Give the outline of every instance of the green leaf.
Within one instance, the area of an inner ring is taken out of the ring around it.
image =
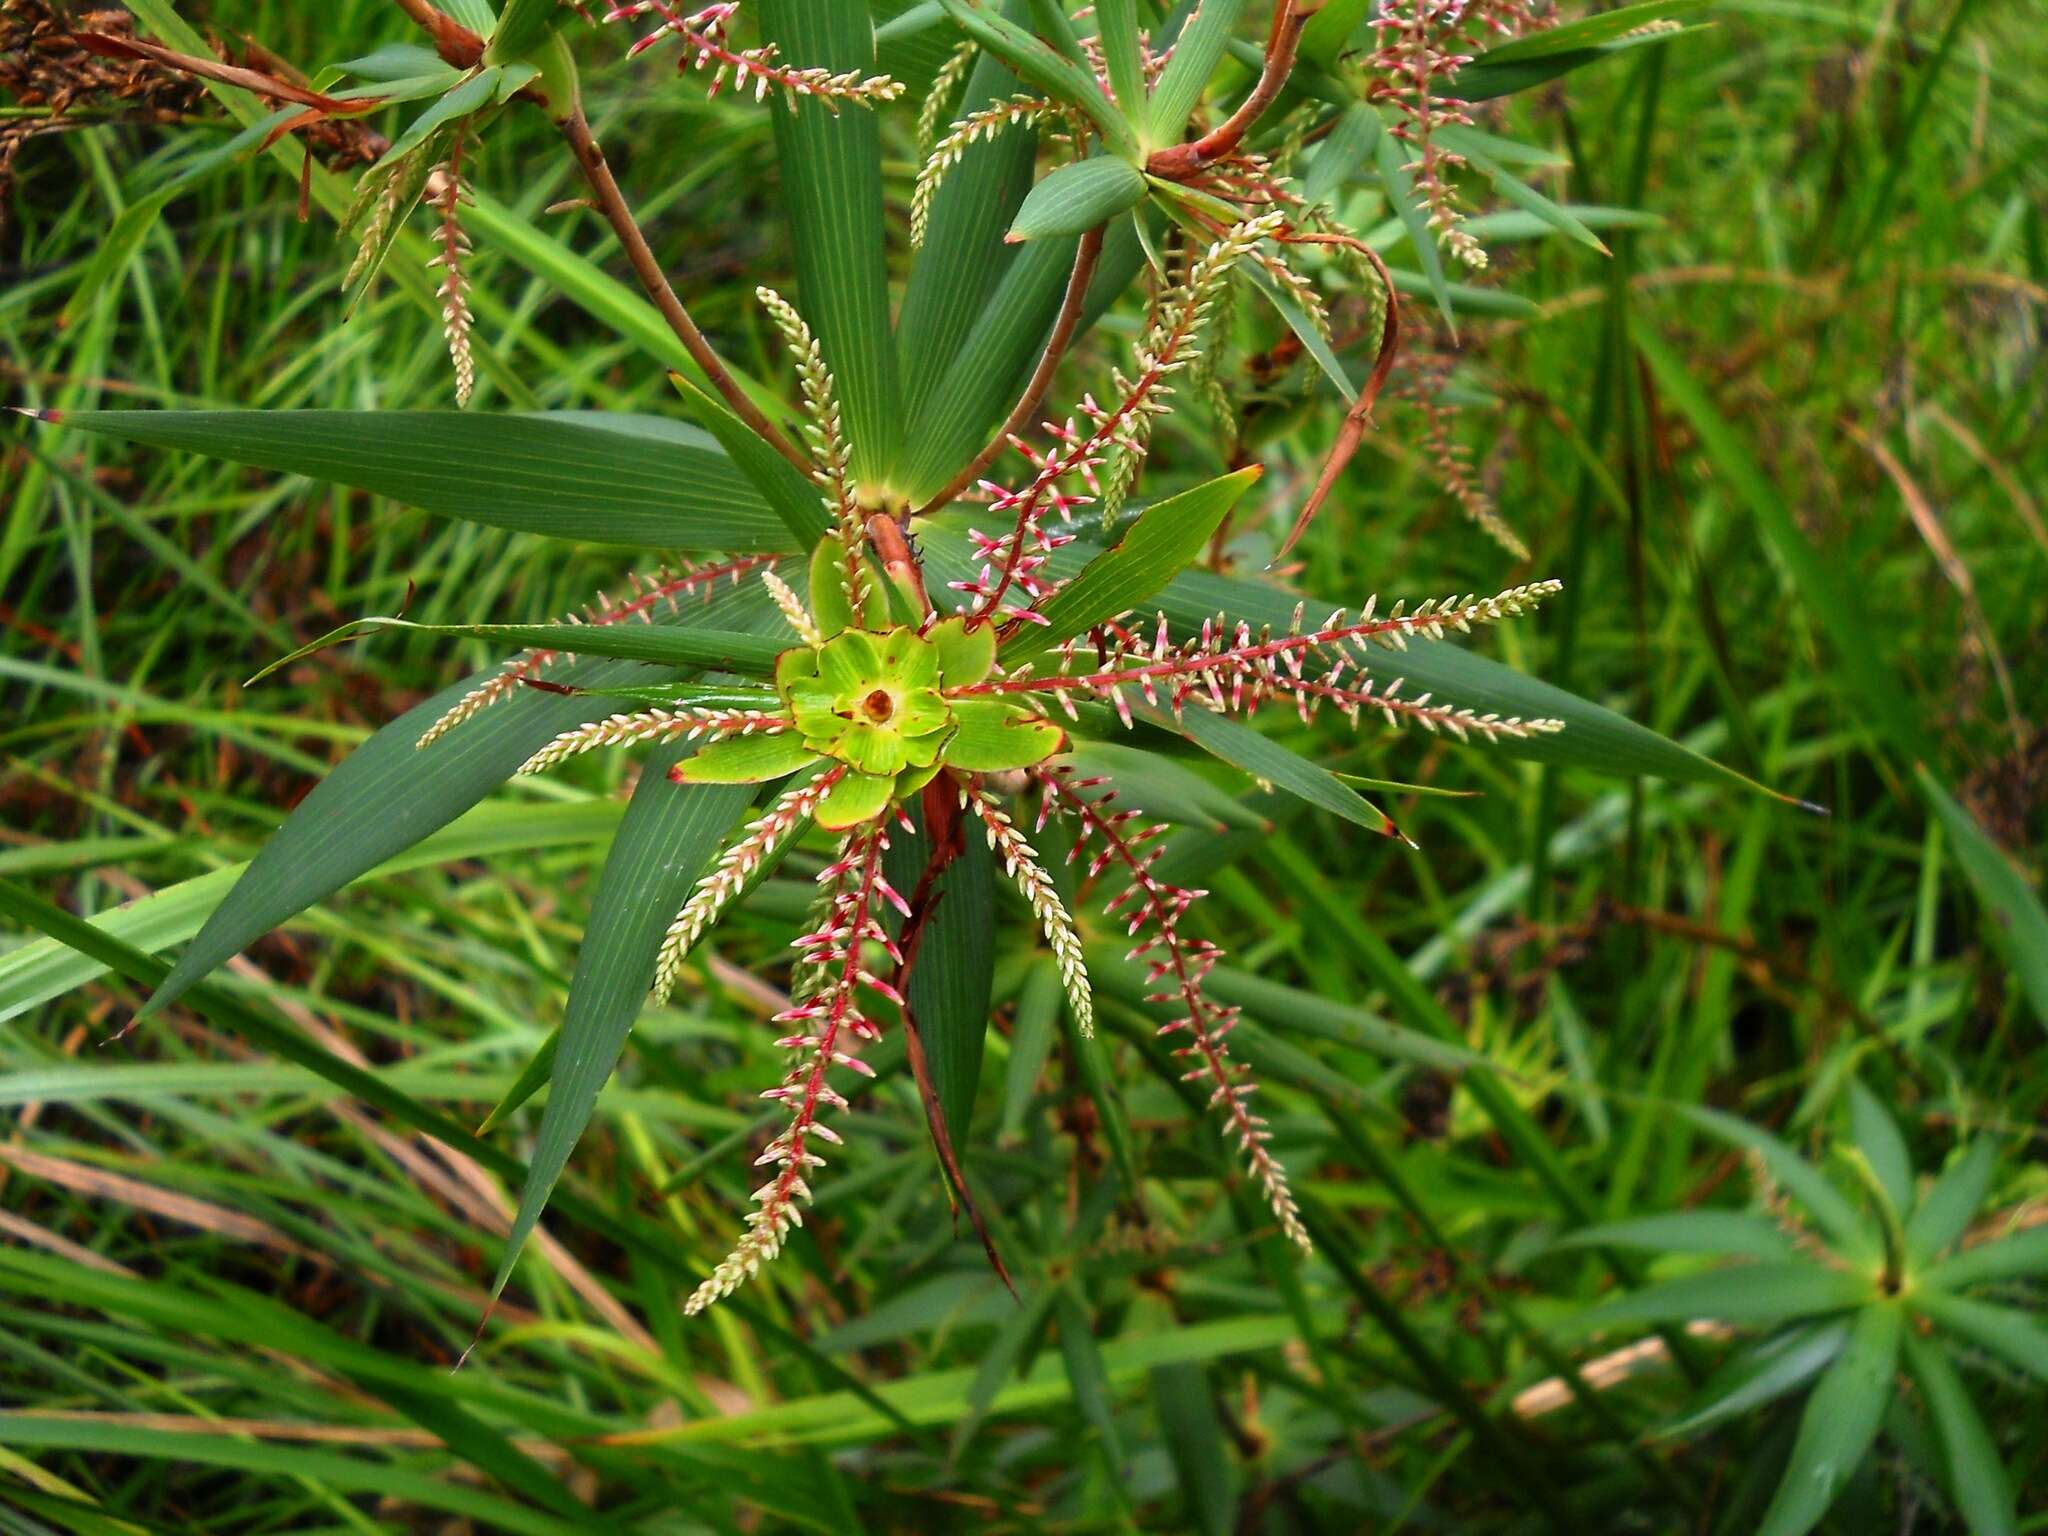
[[[1339,190],[1347,185],[1371,153],[1383,130],[1380,118],[1372,107],[1359,103],[1346,108],[1338,118],[1332,130],[1316,149],[1302,182],[1302,197],[1311,205],[1328,203]]]
[[[671,379],[695,419],[713,436],[733,466],[741,472],[766,504],[780,517],[796,548],[814,548],[831,530],[832,523],[820,487],[720,402],[681,375],[672,372]]]
[[[1983,831],[1974,819],[1922,763],[1914,768],[1923,795],[1955,847],[1956,857],[1992,920],[1985,926],[2017,979],[2037,1022],[2048,1029],[2048,916],[2037,893],[2001,849]]]
[[[934,886],[934,907],[909,977],[907,996],[925,1048],[928,1069],[941,1106],[952,1146],[965,1158],[983,1063],[991,1006],[996,945],[993,860],[985,840],[970,825],[961,850]],[[917,837],[896,839],[890,851],[890,879],[907,898],[915,888],[931,849],[919,815]]]
[[[1393,837],[1402,835],[1391,817],[1321,765],[1259,733],[1255,728],[1197,706],[1184,709],[1179,725],[1188,738],[1223,761],[1310,804],[1378,834]]]
[[[1488,101],[1535,88],[1578,69],[1640,47],[1656,47],[1698,29],[1664,32],[1646,32],[1604,43],[1534,56],[1500,58],[1484,52],[1459,70],[1457,87],[1462,101],[1473,102]]]
[[[1358,659],[1377,685],[1406,678],[1410,692],[1429,691],[1438,698],[1480,711],[1525,718],[1554,717],[1565,721],[1566,730],[1522,740],[1504,740],[1490,751],[1615,775],[1646,775],[1772,793],[1749,779],[1614,712],[1486,658],[1453,641],[1412,640],[1404,652],[1373,650]],[[1311,614],[1326,614],[1339,605],[1325,598],[1199,569],[1187,569],[1171,581],[1156,601],[1180,635],[1191,634],[1218,615],[1284,632],[1301,603]],[[943,581],[970,580],[976,570],[965,536],[966,518],[954,517],[926,525],[923,547],[932,573]],[[1053,576],[1071,580],[1091,557],[1089,546],[1078,543],[1055,552],[1048,568]]]
[[[1455,335],[1456,326],[1451,297],[1437,241],[1428,223],[1429,214],[1419,198],[1407,167],[1408,151],[1375,115],[1378,131],[1372,134],[1369,149],[1389,201],[1405,229],[1422,269],[1429,293],[1434,297],[1446,323]]]
[[[1268,832],[1273,823],[1230,794],[1165,754],[1112,742],[1080,741],[1062,760],[1082,778],[1103,777],[1109,779],[1119,805],[1138,810],[1148,819],[1222,831],[1231,827]]]
[[[1818,1382],[1805,1408],[1784,1477],[1761,1523],[1758,1536],[1802,1536],[1817,1525],[1874,1442],[1882,1417],[1892,1398],[1902,1330],[1901,1311],[1893,1304],[1867,1306],[1858,1318],[1844,1350]]]
[[[1101,49],[1117,106],[1140,144],[1149,142],[1148,126],[1150,106],[1140,51],[1137,0],[1097,0],[1095,9]]]
[[[768,734],[734,735],[712,742],[677,767],[682,782],[694,784],[749,785],[786,777],[816,761],[819,754],[806,745],[800,733],[791,730]]]
[[[194,452],[235,463],[351,486],[435,513],[524,532],[667,551],[714,550],[742,553],[794,548],[786,527],[711,440],[696,429],[655,417],[583,412],[498,414],[428,411],[123,411],[66,412],[59,424],[159,448]]]
[[[478,69],[420,113],[384,153],[379,163],[393,164],[424,142],[438,128],[457,119],[474,113],[490,105],[497,90],[502,71],[493,64]]]
[[[1999,1161],[1999,1145],[1988,1137],[1980,1137],[1939,1177],[1915,1211],[1904,1233],[1910,1258],[1918,1264],[1933,1259],[1960,1237],[1985,1202]]]
[[[1173,52],[1152,91],[1148,143],[1157,148],[1179,142],[1215,70],[1246,6],[1246,0],[1203,0],[1183,25],[1173,44]]]
[[[886,486],[902,441],[903,425],[890,317],[878,112],[863,106],[808,99],[771,115],[795,255],[799,304],[813,328],[836,384],[857,478],[869,487]],[[874,72],[873,29],[864,0],[762,0],[758,13],[763,39],[776,46],[781,65]]]
[[[382,616],[370,616],[350,621],[273,662],[249,680],[253,683],[304,657],[365,634],[390,629],[487,639],[509,649],[532,649],[671,665],[709,668],[761,677],[770,676],[783,646],[755,635],[727,631],[631,624],[429,624]],[[773,697],[763,693],[760,707],[773,707]]]
[[[1694,1105],[1678,1105],[1671,1108],[1712,1135],[1736,1147],[1756,1152],[1787,1193],[1804,1207],[1837,1247],[1848,1257],[1869,1260],[1879,1253],[1879,1239],[1869,1224],[1823,1174],[1782,1140],[1738,1117]]]
[[[1109,1385],[1084,1301],[1071,1281],[1058,1289],[1056,1307],[1060,1344],[1075,1407],[1087,1423],[1094,1428],[1113,1469],[1120,1469],[1125,1458],[1116,1426]]]
[[[1087,70],[1029,32],[1007,20],[982,0],[942,0],[946,13],[977,43],[1005,61],[1027,83],[1086,114],[1101,134],[1106,151],[1126,160],[1137,160],[1140,149],[1130,127]]]
[[[948,766],[975,773],[999,773],[1032,766],[1059,751],[1066,738],[1059,726],[1033,717],[1027,712],[990,697],[952,701],[956,729],[943,748],[943,760]]]
[[[880,815],[892,798],[894,777],[848,772],[829,789],[817,808],[814,818],[818,826],[831,830],[842,830],[871,820]]]
[[[1739,1353],[1703,1385],[1696,1403],[1684,1416],[1653,1431],[1658,1439],[1688,1439],[1731,1420],[1742,1418],[1805,1385],[1840,1354],[1850,1335],[1851,1321],[1845,1318],[1818,1324],[1804,1324]]]
[[[1473,168],[1488,176],[1499,194],[1508,201],[1569,238],[1605,256],[1611,255],[1609,249],[1588,226],[1569,209],[1559,204],[1515,176],[1495,160],[1477,151],[1466,151],[1466,158]]]
[[[1943,1290],[1958,1290],[1978,1284],[2048,1276],[2048,1227],[2037,1227],[1974,1246],[1925,1271],[1919,1278],[1921,1284]]]
[[[1552,1249],[1613,1246],[1645,1249],[1659,1252],[1741,1256],[1770,1261],[1790,1262],[1797,1256],[1793,1243],[1772,1221],[1748,1213],[1717,1210],[1694,1210],[1635,1218],[1578,1229],[1553,1240]]]
[[[485,57],[496,63],[504,63],[526,56],[575,13],[566,7],[562,0],[508,0],[497,26],[491,32]]]
[[[1478,59],[1495,63],[1552,56],[1615,42],[1652,23],[1682,17],[1707,9],[1715,0],[1647,0],[1526,34],[1482,53]]]
[[[1925,1399],[1940,1444],[1951,1497],[1972,1536],[2012,1536],[2018,1529],[2014,1495],[1995,1441],[1940,1342],[1919,1337],[1910,1327],[1903,1334],[1906,1363]]]
[[[1143,172],[1126,160],[1102,154],[1058,169],[1032,187],[1012,222],[1006,239],[1017,242],[1083,233],[1136,206],[1145,196],[1149,185]]]
[[[1054,1300],[1054,1289],[1043,1286],[1029,1293],[1004,1316],[995,1337],[988,1344],[967,1387],[961,1407],[952,1427],[951,1454],[955,1462],[970,1442],[1006,1383],[1016,1374],[1028,1347],[1043,1327]]]
[[[1206,1536],[1230,1536],[1238,1503],[1233,1459],[1225,1442],[1211,1384],[1203,1367],[1190,1362],[1155,1368],[1149,1382],[1161,1438],[1172,1461],[1181,1488],[1184,1509],[1191,1527]]]
[[[1901,1222],[1907,1219],[1913,1211],[1915,1192],[1912,1161],[1897,1123],[1885,1106],[1859,1081],[1851,1080],[1848,1089],[1853,1137]]]
[[[1575,1334],[1620,1327],[1711,1319],[1734,1324],[1773,1325],[1865,1306],[1877,1295],[1872,1279],[1805,1262],[1774,1262],[1732,1266],[1655,1283],[1598,1305],[1579,1315],[1570,1326]]]
[[[144,1009],[156,1011],[255,939],[445,825],[507,779],[531,754],[557,734],[605,714],[601,700],[525,689],[420,750],[419,737],[478,680],[457,683],[383,727],[318,784],[259,853]],[[746,622],[756,629],[778,620],[757,588],[744,587],[721,592],[693,612],[713,621]],[[644,674],[637,663],[601,660],[573,663],[556,678],[567,686],[600,686]]]
[[[2007,1307],[1934,1291],[1915,1291],[1911,1305],[1940,1327],[1958,1335],[2041,1380],[2048,1383],[2048,1332],[2036,1317]]]
[[[1254,465],[1151,504],[1124,532],[1115,545],[1097,556],[1040,610],[1046,624],[1032,626],[1019,636],[1018,647],[1026,656],[1050,651],[1096,625],[1138,607],[1156,595],[1205,548],[1221,523],[1262,472]]]
[[[911,465],[922,464],[921,443],[929,411],[948,402],[939,389],[971,333],[975,332],[1021,252],[1001,238],[1032,183],[1037,133],[1029,123],[1015,125],[967,147],[960,161],[946,174],[929,211],[925,240],[914,256],[898,318],[896,339],[907,420],[920,422],[920,432],[909,437],[903,488],[914,501],[920,497]],[[984,52],[978,59],[956,110],[963,117],[1019,92],[1017,79],[1001,61]],[[960,450],[925,493],[943,484],[976,444]],[[1002,364],[998,386],[1008,388],[1015,368]],[[1057,305],[1060,287],[1054,287],[1051,303]],[[1040,334],[1051,319],[1048,309]]]
[[[528,1174],[491,1291],[494,1301],[503,1289],[623,1051],[626,1039],[652,984],[656,959],[666,928],[752,798],[746,786],[676,784],[669,781],[668,769],[691,755],[692,744],[664,747],[650,756],[598,880],[553,1059],[549,1097],[529,1160]]]

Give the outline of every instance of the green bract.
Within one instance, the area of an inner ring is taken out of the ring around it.
[[[916,628],[843,629],[818,644],[794,648],[781,654],[775,666],[775,711],[763,711],[748,731],[713,741],[677,769],[678,779],[698,783],[746,783],[773,780],[825,762],[839,764],[838,776],[817,807],[815,818],[822,827],[844,828],[869,820],[923,787],[945,767],[976,774],[1029,767],[1059,751],[1065,734],[1026,707],[992,695],[962,693],[987,679],[996,658],[994,626],[955,617],[920,633]]]

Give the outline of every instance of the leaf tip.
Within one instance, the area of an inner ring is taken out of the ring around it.
[[[16,414],[47,424],[61,424],[64,415],[60,410],[21,406],[8,406],[8,410]]]

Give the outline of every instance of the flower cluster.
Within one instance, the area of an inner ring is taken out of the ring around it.
[[[660,25],[631,45],[628,56],[637,56],[669,38],[679,39],[683,50],[677,69],[712,70],[708,94],[716,97],[729,78],[737,80],[744,91],[750,84],[757,102],[774,90],[782,93],[792,111],[801,99],[815,99],[835,112],[843,102],[872,106],[900,98],[903,84],[886,76],[864,76],[858,69],[837,73],[819,67],[797,68],[780,64],[775,45],[734,49],[727,40],[728,26],[740,7],[734,0],[720,0],[687,15],[664,0],[627,0],[613,5],[604,18],[608,22],[633,21],[653,16]]]

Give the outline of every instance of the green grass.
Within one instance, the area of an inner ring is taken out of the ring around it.
[[[80,434],[0,426],[0,877],[123,941],[87,956],[31,933],[32,897],[0,911],[0,1529],[24,1531],[741,1530],[1755,1530],[1799,1426],[1788,1398],[1679,1441],[1643,1437],[1680,1414],[1730,1345],[1667,1331],[1669,1364],[1535,1394],[1541,1382],[1655,1333],[1573,1334],[1588,1306],[1689,1260],[1546,1246],[1573,1226],[1751,1199],[1751,1168],[1669,1105],[1729,1108],[1815,1153],[1845,1121],[1852,1075],[1892,1107],[1922,1170],[1982,1131],[2011,1138],[1982,1225],[2028,1224],[2040,1206],[2047,954],[2033,945],[2048,763],[2042,339],[2048,318],[2048,53],[2023,6],[1800,6],[1750,0],[1677,44],[1628,53],[1509,106],[1517,133],[1575,156],[1558,200],[1647,210],[1656,222],[1601,230],[1612,259],[1560,237],[1493,241],[1497,282],[1534,311],[1462,321],[1460,436],[1533,558],[1513,568],[1438,486],[1417,408],[1394,398],[1299,556],[1306,591],[1416,597],[1562,575],[1563,603],[1475,643],[1700,749],[1824,815],[1730,788],[1604,777],[1412,737],[1316,735],[1325,766],[1467,792],[1386,800],[1419,850],[1236,783],[1274,830],[1176,834],[1168,847],[1250,1015],[1240,1040],[1321,1250],[1306,1264],[1281,1251],[1229,1156],[1160,1063],[1141,1003],[1106,964],[1096,1041],[1063,1030],[1044,959],[1007,922],[968,1167],[1023,1298],[1013,1303],[949,1212],[913,1087],[896,1072],[855,1103],[845,1155],[773,1279],[686,1323],[678,1309],[744,1208],[772,1033],[761,1023],[807,894],[793,866],[717,932],[669,1006],[646,1014],[501,1308],[464,1366],[539,1116],[529,1105],[471,1141],[559,1020],[626,762],[517,786],[259,945],[194,1001],[109,1042],[244,861],[334,759],[491,652],[483,643],[389,629],[245,684],[263,665],[363,613],[441,624],[544,621],[624,576],[619,553],[446,522],[372,498]],[[20,158],[0,267],[0,389],[24,406],[441,407],[451,390],[434,320],[395,283],[343,321],[333,230],[267,159],[200,182],[59,327],[111,219],[222,129],[102,125],[34,140]],[[595,75],[591,111],[692,313],[745,373],[783,374],[751,286],[791,280],[767,116],[650,69]],[[473,264],[486,366],[478,404],[676,412],[667,378],[489,231]],[[1956,1530],[1926,1409],[1910,1394],[1832,1516],[1834,1530]],[[475,175],[503,209],[622,271],[591,215],[542,211],[575,188],[552,139],[508,120]],[[1301,367],[1237,386],[1266,485],[1305,493],[1339,414]],[[405,35],[393,6],[219,0],[212,18],[306,64]],[[1989,1354],[1965,1370],[2015,1488],[2048,1487],[2048,1424],[2037,1387]],[[1224,467],[1199,407],[1161,428],[1161,467],[1180,484]],[[1279,493],[1234,548],[1256,570],[1287,522]],[[884,127],[893,196],[914,172],[908,110]],[[1502,1070],[1452,1075],[1416,1058],[1431,1044],[1473,1050]],[[1111,355],[1098,338],[1067,377],[1093,383]],[[1280,338],[1241,304],[1247,347]]]

